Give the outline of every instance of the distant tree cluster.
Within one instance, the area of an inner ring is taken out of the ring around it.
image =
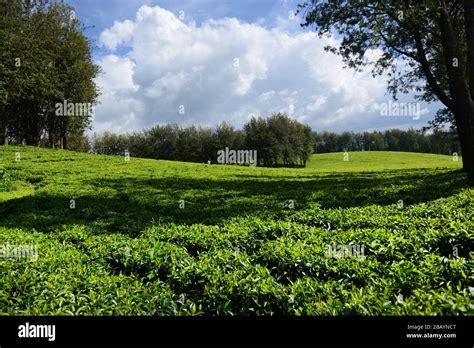
[[[147,158],[196,162],[217,162],[218,151],[227,148],[234,150],[256,150],[258,154],[258,165],[269,166],[305,166],[308,159],[313,150],[313,141],[310,127],[289,118],[286,114],[277,113],[268,118],[253,118],[244,126],[243,130],[238,130],[225,122],[213,129],[193,126],[189,127],[181,127],[177,125],[158,126],[131,134],[119,135],[107,132],[100,135],[94,134],[91,139],[89,147],[86,137],[77,137],[72,140],[79,151],[89,150],[100,154],[123,155],[126,149],[131,156]]]
[[[258,150],[258,156],[265,166],[273,166],[281,164],[285,166],[305,166],[307,161],[313,150],[311,134],[311,128],[292,119],[281,113],[278,113],[267,119],[261,118],[253,118],[244,126],[245,142],[248,148]]]
[[[417,152],[443,154],[461,153],[456,133],[452,131],[449,132],[435,129],[431,134],[420,130],[417,131],[412,129],[408,130],[391,129],[383,132],[365,132],[361,133],[345,132],[338,134],[330,132],[313,133],[315,152],[320,153],[351,151],[396,151]]]
[[[50,2],[46,0],[1,0],[0,5],[0,144],[6,145],[10,142],[21,144],[67,148],[67,139],[72,136],[80,136],[90,125],[93,114],[89,112],[97,100],[98,92],[94,79],[100,71],[92,62],[89,40],[83,35],[83,29],[72,7],[61,2]]]

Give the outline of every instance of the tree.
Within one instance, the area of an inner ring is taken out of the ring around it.
[[[274,166],[283,164],[285,166],[293,166],[297,164],[305,166],[307,161],[313,150],[313,139],[310,127],[290,118],[285,113],[275,113],[266,119],[253,117],[244,127],[245,139],[245,144],[247,149],[256,150],[258,154],[258,162],[266,166]]]
[[[231,149],[237,149],[236,144],[237,146],[237,135],[236,131],[234,127],[225,121],[216,127],[215,132],[216,139],[218,139],[216,142],[219,150],[225,149],[225,147],[229,147]]]
[[[266,120],[260,117],[258,118],[252,117],[250,121],[244,126],[245,138],[245,142],[247,149],[252,150],[256,150],[258,154],[257,162],[259,166],[262,162],[266,166],[270,166],[276,164],[275,153],[274,147],[276,143],[276,140],[269,131],[268,129]]]
[[[270,136],[270,138],[274,140],[271,149],[272,159],[277,165],[278,159],[282,159],[284,166],[291,165],[294,163],[297,150],[295,144],[291,142],[291,135],[294,131],[291,118],[282,113],[275,113],[266,120],[266,127]]]
[[[74,151],[87,153],[91,151],[91,144],[88,137],[87,136],[82,134],[81,134],[70,136],[68,149]]]
[[[75,17],[73,8],[61,2],[42,0],[1,0],[0,6],[0,123],[2,144],[7,145],[9,139],[37,146],[44,143],[43,138],[47,136],[51,147],[56,147],[58,139],[61,147],[66,148],[68,136],[80,136],[90,125],[92,115],[66,117],[57,115],[55,105],[64,101],[92,105],[96,103],[98,95],[98,89],[94,81],[100,69],[92,63],[90,44],[83,33],[84,29]]]
[[[307,162],[314,150],[312,140],[312,132],[311,127],[308,126],[293,120],[292,125],[293,130],[290,134],[290,145],[294,150],[295,148],[296,158],[299,162],[299,165],[305,167]]]
[[[353,132],[344,132],[339,136],[338,147],[343,151],[354,151],[356,148],[356,140],[355,136]]]
[[[340,54],[348,67],[359,69],[365,65],[372,64],[374,77],[388,71],[390,78],[388,89],[396,99],[398,92],[407,93],[413,90],[417,92],[417,99],[427,101],[439,100],[446,107],[446,111],[441,113],[446,121],[453,120],[459,138],[463,159],[463,166],[470,180],[474,180],[474,14],[474,0],[453,1],[437,0],[386,0],[382,1],[364,0],[309,0],[299,6],[299,11],[304,13],[304,27],[314,26],[321,37],[335,31],[343,37],[339,48],[327,46],[327,50]],[[369,59],[366,53],[379,48],[383,53],[373,60]],[[405,66],[404,71],[398,71],[401,65]],[[401,60],[406,64],[398,64]]]
[[[364,132],[363,136],[364,150],[371,151],[380,151],[384,149],[384,137],[382,133],[378,132]]]

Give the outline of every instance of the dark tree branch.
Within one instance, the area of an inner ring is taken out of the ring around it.
[[[468,51],[467,54],[467,62],[469,73],[469,87],[470,91],[471,101],[474,100],[474,0],[464,0],[464,17],[466,37]]]
[[[435,94],[439,99],[446,107],[451,108],[452,106],[452,101],[441,88],[436,79],[432,73],[430,67],[430,65],[426,57],[426,53],[423,45],[421,37],[419,33],[414,33],[415,44],[417,49],[418,60],[429,85]]]

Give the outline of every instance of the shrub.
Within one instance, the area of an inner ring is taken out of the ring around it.
[[[7,192],[11,190],[12,184],[11,176],[10,175],[6,169],[0,166],[0,192]]]

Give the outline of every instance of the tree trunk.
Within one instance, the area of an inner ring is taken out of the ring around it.
[[[8,126],[6,125],[2,127],[2,145],[8,145]]]
[[[42,135],[40,130],[39,134],[37,134],[36,142],[36,146],[39,147],[41,147],[41,142],[42,138],[41,135]]]
[[[470,89],[471,99],[474,99],[474,0],[464,0],[464,16],[465,28],[467,43],[468,53],[467,51],[469,74],[469,85]]]
[[[61,149],[67,149],[67,137],[63,135],[63,137],[62,135],[60,141],[61,147]]]
[[[50,146],[53,150],[56,146],[56,137],[54,132],[49,135]]]
[[[446,8],[440,8],[440,15],[439,20],[441,32],[441,42],[443,46],[447,71],[449,87],[452,100],[452,111],[455,117],[456,125],[461,147],[463,162],[463,168],[467,173],[470,180],[474,180],[474,104],[471,98],[469,88],[466,81],[464,63]]]

